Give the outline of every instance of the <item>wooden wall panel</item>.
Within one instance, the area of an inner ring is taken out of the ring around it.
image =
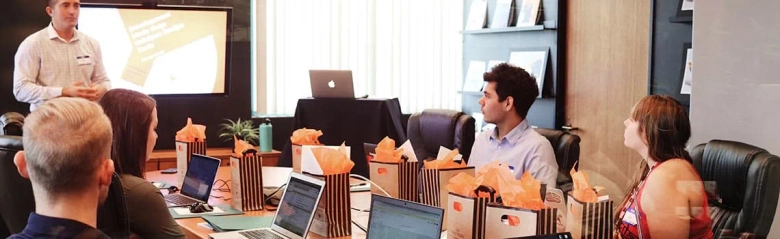
[[[636,153],[623,145],[624,120],[628,117],[633,104],[647,94],[649,51],[650,1],[600,0],[569,0],[566,29],[567,33],[566,76],[566,98],[565,102],[566,122],[580,129],[574,132],[582,138],[579,170],[587,171],[593,185],[606,187],[607,193],[616,200],[621,200],[629,180],[634,174],[641,159]]]

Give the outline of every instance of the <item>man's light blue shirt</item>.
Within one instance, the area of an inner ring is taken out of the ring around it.
[[[501,139],[498,139],[498,128],[478,134],[475,140],[468,162],[468,166],[474,166],[477,171],[483,166],[491,162],[496,161],[509,165],[517,179],[520,179],[525,171],[529,171],[534,178],[552,188],[556,188],[556,180],[558,173],[558,167],[552,146],[548,140],[530,127],[527,120],[524,120]]]

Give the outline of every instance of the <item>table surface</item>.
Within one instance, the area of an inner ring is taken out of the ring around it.
[[[196,218],[177,219],[176,221],[182,228],[188,238],[209,238],[208,235],[215,232],[207,228],[196,225],[205,221],[200,217]],[[263,167],[263,181],[269,184],[281,185],[286,182],[293,169],[282,167]],[[353,208],[369,210],[370,206],[371,196],[370,192],[356,192],[351,194],[351,205]],[[177,183],[176,174],[161,174],[160,171],[151,171],[146,173],[146,179],[150,181],[165,181],[171,183]],[[230,205],[232,201],[214,197],[219,196],[230,198],[231,192],[213,191],[208,203],[212,205]],[[363,227],[367,226],[368,217],[369,213],[352,210],[352,219]],[[230,180],[231,176],[229,167],[222,166],[219,170],[217,175],[217,179]],[[245,212],[244,215],[249,216],[274,216],[275,211],[262,210]],[[366,233],[352,223],[352,237],[339,237],[342,238],[365,238]],[[307,238],[324,238],[310,232]],[[168,190],[163,190],[164,195]]]

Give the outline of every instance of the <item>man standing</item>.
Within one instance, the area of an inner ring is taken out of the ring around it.
[[[110,87],[110,82],[107,76],[102,60],[102,56],[98,42],[94,39],[76,30],[79,14],[80,0],[46,0],[47,4],[46,11],[51,17],[51,25],[27,37],[20,45],[15,56],[14,81],[13,92],[17,101],[29,103],[31,111],[47,100],[61,96],[68,97],[79,97],[94,101],[102,96]]]
[[[526,117],[531,106],[539,94],[538,87],[534,78],[527,72],[521,68],[502,63],[493,68],[490,73],[484,73],[484,81],[488,82],[484,89],[483,96],[479,101],[485,122],[496,124],[495,130],[483,132],[477,136],[468,162],[468,166],[474,166],[478,170],[483,166],[491,162],[496,161],[509,166],[517,179],[520,179],[524,172],[528,171],[536,179],[550,187],[555,188],[558,168],[553,149],[549,141],[532,129]]]
[[[36,207],[34,212],[30,214],[27,225],[22,232],[8,238],[109,238],[105,234],[96,229],[98,205],[106,199],[114,168],[110,155],[112,140],[112,133],[110,121],[98,104],[79,98],[56,98],[43,103],[25,119],[23,141],[24,151],[17,152],[14,161],[20,175],[31,180]]]

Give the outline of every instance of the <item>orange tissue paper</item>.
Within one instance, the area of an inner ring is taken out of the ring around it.
[[[598,197],[596,192],[589,184],[587,175],[583,171],[577,172],[573,167],[570,172],[573,182],[573,189],[571,192],[572,196],[576,199],[583,202],[588,202],[593,203],[598,202]]]
[[[508,178],[500,177],[498,182],[503,205],[505,206],[533,210],[539,210],[547,208],[544,202],[541,198],[541,183],[533,178],[530,173],[526,171],[519,181],[513,177]]]
[[[322,131],[318,130],[302,128],[301,129],[295,130],[290,138],[292,144],[303,145],[321,145],[318,139],[321,135],[323,135]]]
[[[464,160],[461,160],[460,163],[455,162],[454,159],[459,153],[458,148],[451,151],[443,158],[424,162],[424,167],[427,169],[446,169],[461,168],[468,167]]]
[[[403,149],[400,148],[398,149],[395,148],[395,141],[389,137],[385,137],[383,140],[378,143],[376,149],[375,148],[376,155],[373,160],[378,162],[389,163],[398,163],[402,162]]]
[[[474,191],[479,185],[475,183],[475,178],[467,173],[461,172],[455,176],[450,179],[446,187],[449,192],[468,197],[475,197],[477,196]],[[484,197],[489,197],[488,195]]]
[[[507,165],[501,165],[498,161],[494,161],[484,166],[478,171],[476,172],[476,176],[475,183],[479,185],[489,186],[495,190],[498,195],[500,195],[501,190],[499,186],[499,180],[502,178],[509,179],[514,177],[511,171]]]
[[[203,142],[206,138],[205,131],[206,127],[203,125],[193,124],[191,118],[187,118],[187,123],[184,128],[183,128],[177,132],[175,137],[176,141],[187,142]]]
[[[338,151],[334,149],[326,147],[320,147],[311,149],[314,156],[323,172],[323,175],[332,175],[336,174],[349,173],[354,166],[354,162],[349,159],[346,154],[346,149],[344,144],[342,144]]]
[[[243,152],[244,152],[249,149],[254,149],[254,146],[253,146],[245,141],[238,139],[234,134],[234,156],[238,158],[242,158],[243,156]]]

